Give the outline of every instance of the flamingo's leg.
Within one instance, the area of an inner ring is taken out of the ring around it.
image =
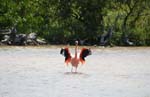
[[[73,67],[72,65],[71,72],[73,72]]]
[[[77,73],[77,68],[76,66],[75,72]]]

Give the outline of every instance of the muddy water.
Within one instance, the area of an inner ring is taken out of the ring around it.
[[[125,48],[121,47],[107,48],[92,48],[93,54],[86,58],[86,65],[80,65],[78,69],[78,73],[70,73],[71,67],[64,64],[64,57],[59,54],[60,47],[1,47],[0,50],[0,97],[150,97],[150,48]],[[73,52],[73,48],[71,48],[71,52]]]

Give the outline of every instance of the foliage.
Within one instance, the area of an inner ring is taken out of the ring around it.
[[[18,33],[25,33],[27,34],[33,32],[37,33],[39,36],[44,38],[51,43],[64,44],[73,43],[74,39],[85,40],[90,44],[99,44],[99,38],[103,33],[107,32],[109,28],[113,28],[113,35],[110,42],[114,45],[123,45],[122,37],[127,37],[137,45],[150,45],[150,7],[150,0],[1,0],[0,5],[0,29],[7,29],[16,26]]]

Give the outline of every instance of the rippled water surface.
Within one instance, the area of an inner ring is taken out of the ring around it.
[[[47,46],[49,47],[0,47],[0,97],[150,97],[150,48],[146,47],[130,48],[121,47],[105,48],[92,48],[93,55],[86,57],[86,65],[80,65],[78,69],[78,73],[70,73],[71,67],[64,64],[64,57],[59,54],[60,47],[53,47]],[[73,52],[73,48],[71,48],[71,52]]]

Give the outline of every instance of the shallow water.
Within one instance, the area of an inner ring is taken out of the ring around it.
[[[78,73],[70,73],[71,67],[64,64],[64,57],[59,54],[60,47],[1,47],[0,50],[0,97],[150,97],[150,48],[146,47],[134,48],[117,47],[109,48],[92,48],[92,55],[87,57],[85,65],[80,65],[78,69]],[[71,48],[71,52],[73,52],[73,48]]]

